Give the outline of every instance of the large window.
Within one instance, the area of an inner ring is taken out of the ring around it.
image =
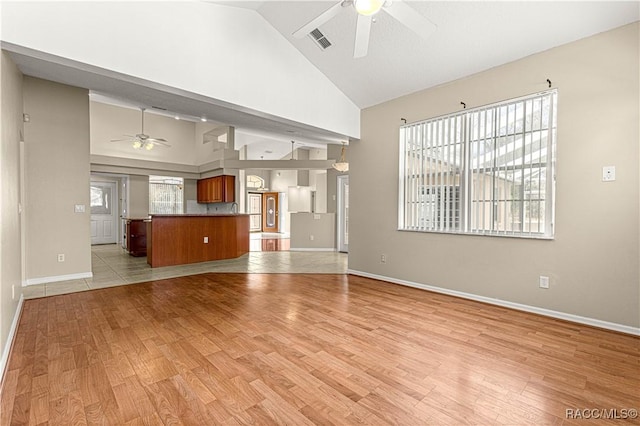
[[[184,211],[184,180],[181,178],[158,176],[149,176],[149,214],[182,214]]]
[[[542,93],[402,126],[400,130],[400,187],[399,230],[552,238],[553,231],[557,91],[551,90]]]

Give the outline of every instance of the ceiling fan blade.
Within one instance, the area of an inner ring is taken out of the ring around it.
[[[354,58],[358,58],[366,56],[368,51],[369,40],[372,21],[372,16],[365,16],[358,13],[356,29],[354,52]]]
[[[297,30],[292,34],[296,38],[302,38],[308,35],[312,31],[327,22],[338,14],[342,9],[342,1],[340,1],[312,20]]]
[[[159,139],[153,138],[149,138],[145,140],[147,143],[151,143],[155,145],[167,147],[170,147],[171,145],[167,143],[168,142],[164,139],[158,138]]]
[[[126,137],[122,139],[111,139],[110,142],[117,142],[130,141],[134,141],[138,139],[137,137],[133,135],[128,135],[126,134],[122,136]]]
[[[422,38],[428,39],[438,27],[428,19],[409,6],[404,2],[396,0],[389,6],[382,9],[395,19],[406,26]]]

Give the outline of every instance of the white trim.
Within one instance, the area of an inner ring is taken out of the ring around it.
[[[80,279],[88,278],[92,278],[93,276],[92,272],[81,273],[64,275],[46,277],[27,279],[26,282],[26,286],[57,282],[64,281]]]
[[[533,313],[545,316],[577,323],[610,330],[628,334],[640,336],[640,327],[634,327],[600,320],[543,308],[507,301],[439,287],[378,275],[356,270],[348,269],[346,274],[351,274],[416,288],[457,297],[509,308],[516,310]]]
[[[334,248],[290,248],[289,252],[290,251],[294,251],[309,252],[334,252],[337,250]]]
[[[343,232],[346,225],[346,220],[344,212],[345,202],[349,199],[345,199],[344,188],[345,183],[349,185],[349,174],[343,174],[337,176],[336,180],[337,184],[336,193],[337,197],[336,229],[336,246],[338,251],[344,252],[348,252],[348,243],[344,243]]]
[[[3,384],[4,375],[6,371],[7,364],[10,352],[17,330],[18,323],[21,316],[24,299],[24,295],[21,295],[16,310],[7,338],[0,360],[0,384]]]

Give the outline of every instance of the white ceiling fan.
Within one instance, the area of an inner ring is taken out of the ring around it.
[[[367,55],[369,42],[369,38],[373,16],[381,10],[383,10],[395,19],[404,25],[424,39],[427,39],[437,28],[435,24],[406,4],[399,0],[342,0],[334,5],[306,24],[294,32],[293,36],[297,38],[302,38],[337,15],[344,9],[352,5],[358,13],[356,27],[356,33],[354,51],[354,58],[359,58]]]
[[[123,135],[127,138],[123,139],[112,139],[111,142],[131,142],[134,149],[143,149],[150,150],[157,146],[168,147],[172,146],[164,139],[160,138],[153,138],[148,135],[144,133],[144,114],[145,108],[140,108],[141,112],[141,132],[135,135]]]

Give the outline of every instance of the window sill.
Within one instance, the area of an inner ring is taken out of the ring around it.
[[[404,229],[398,228],[397,230],[401,232],[414,232],[419,233],[440,234],[457,235],[462,236],[485,237],[496,237],[532,240],[546,240],[551,241],[555,239],[554,236],[548,236],[540,234],[522,235],[503,233],[475,233],[452,231],[443,231],[421,230]]]

